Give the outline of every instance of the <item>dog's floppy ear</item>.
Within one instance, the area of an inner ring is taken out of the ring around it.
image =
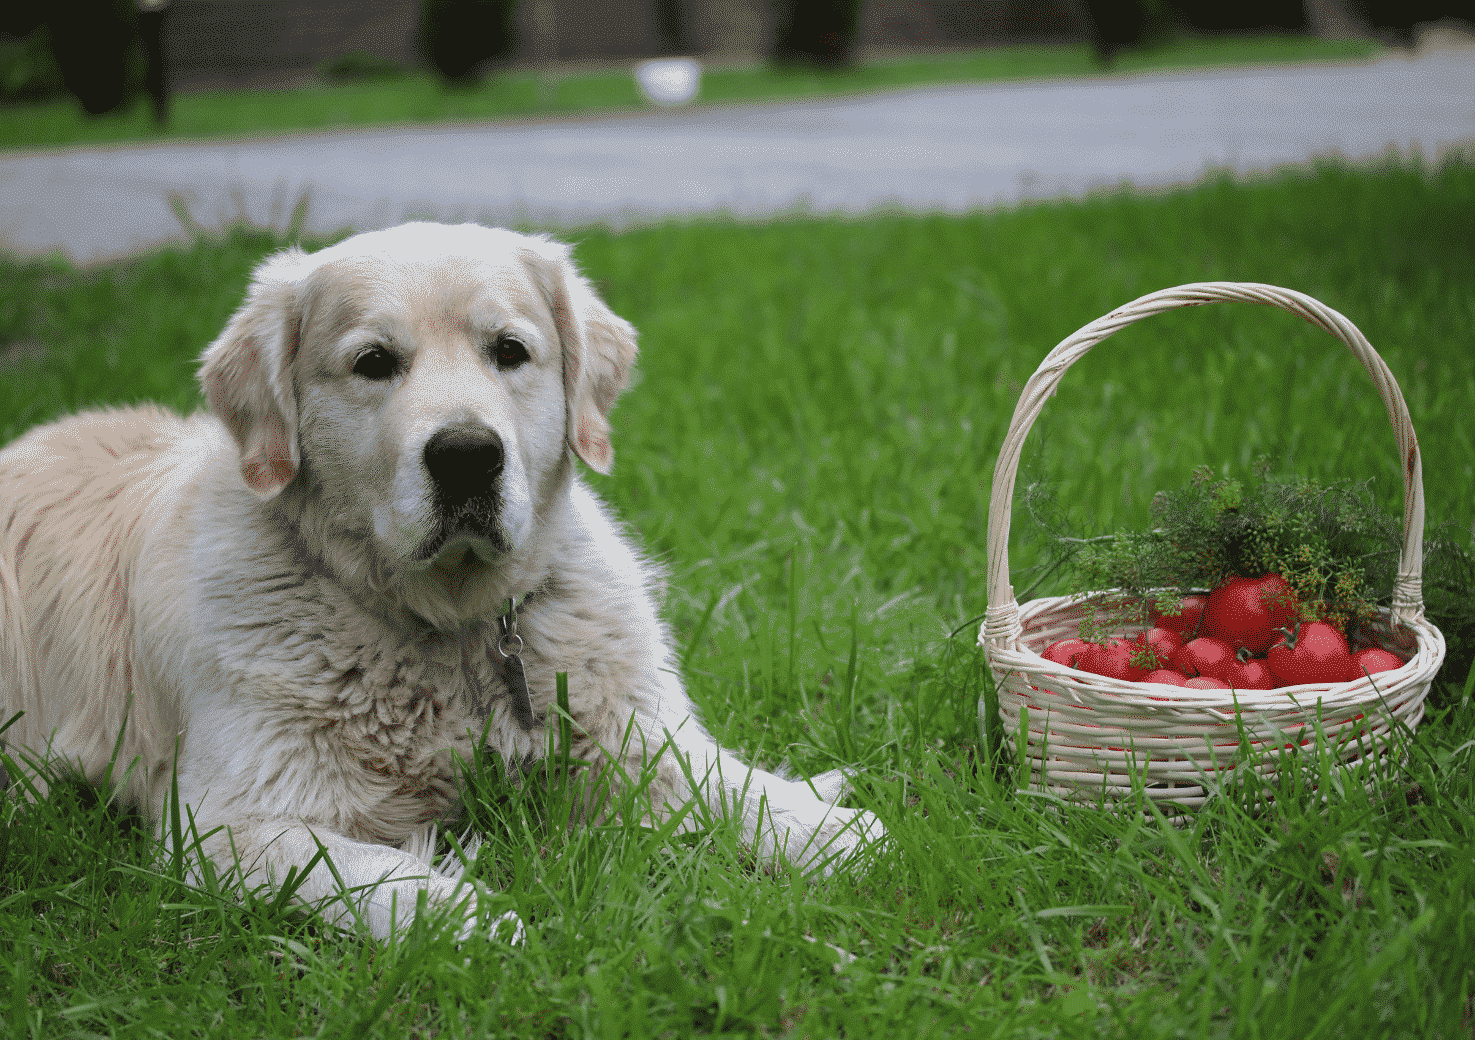
[[[584,462],[599,473],[609,473],[613,458],[608,417],[617,397],[626,386],[637,352],[635,328],[608,308],[574,266],[567,246],[545,239],[535,239],[528,260],[548,298],[563,348],[563,368],[567,406],[567,443]]]
[[[270,500],[296,476],[300,462],[297,438],[297,410],[290,369],[298,349],[301,309],[297,297],[306,255],[295,247],[270,257],[257,268],[245,302],[232,317],[223,332],[204,352],[199,377],[211,410],[222,420],[239,447],[241,472],[246,485],[262,500]]]

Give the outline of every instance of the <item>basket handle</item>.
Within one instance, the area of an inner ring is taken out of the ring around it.
[[[1218,302],[1247,302],[1275,306],[1294,314],[1338,338],[1366,368],[1385,405],[1403,463],[1404,501],[1403,544],[1393,596],[1393,613],[1401,623],[1422,617],[1422,543],[1425,512],[1420,454],[1416,436],[1403,395],[1389,368],[1357,327],[1343,315],[1303,293],[1266,284],[1226,282],[1191,283],[1146,294],[1085,326],[1053,348],[1024,387],[996,463],[991,496],[987,537],[989,603],[979,640],[986,647],[1016,646],[1020,634],[1019,609],[1009,577],[1008,541],[1014,488],[1023,444],[1048,398],[1053,395],[1066,370],[1100,341],[1142,318],[1178,308]]]

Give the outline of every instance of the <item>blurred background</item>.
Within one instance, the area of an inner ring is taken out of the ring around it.
[[[601,63],[681,53],[721,64],[763,61],[841,68],[879,56],[1035,42],[1090,43],[1098,60],[1109,63],[1124,51],[1183,34],[1292,33],[1329,39],[1366,38],[1408,46],[1419,25],[1444,19],[1475,20],[1473,0],[1259,0],[1230,4],[1211,0],[548,0],[9,0],[0,7],[0,103],[31,103],[71,95],[88,113],[103,114],[136,103],[151,104],[156,121],[167,122],[173,93],[210,88],[272,86],[389,78],[428,68],[449,85],[469,85],[499,71],[568,63]]]

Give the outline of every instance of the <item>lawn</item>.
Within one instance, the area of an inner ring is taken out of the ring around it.
[[[288,904],[185,886],[177,861],[156,862],[135,820],[70,787],[40,807],[8,802],[0,838],[0,1031],[13,1036],[778,1036],[1469,1037],[1475,1002],[1475,708],[1466,658],[1441,676],[1400,778],[1369,791],[1333,775],[1289,775],[1270,808],[1250,808],[1229,789],[1180,827],[1015,790],[1008,756],[979,740],[977,705],[986,680],[973,644],[984,599],[986,513],[993,463],[1020,386],[1055,342],[1120,303],[1169,284],[1219,278],[1290,285],[1335,306],[1360,326],[1399,378],[1421,437],[1429,519],[1469,534],[1475,514],[1469,415],[1475,396],[1475,164],[1457,157],[1436,168],[1395,164],[1360,171],[1332,164],[1244,184],[1221,180],[1165,194],[1116,194],[991,214],[683,223],[577,236],[577,256],[611,304],[643,332],[639,378],[614,413],[616,469],[593,482],[670,572],[665,601],[693,696],[718,738],[760,762],[813,771],[850,763],[863,771],[855,801],[882,816],[893,838],[863,863],[824,880],[757,871],[722,820],[683,840],[617,822],[581,831],[562,826],[568,797],[529,785],[511,794],[485,762],[469,806],[486,840],[475,869],[530,922],[528,945],[512,951],[480,940],[458,952],[432,920],[392,947],[336,933]],[[1182,483],[1199,463],[1237,474],[1267,452],[1279,472],[1370,481],[1391,510],[1400,502],[1399,467],[1382,406],[1365,374],[1336,342],[1283,312],[1224,305],[1161,316],[1120,333],[1072,369],[1032,435],[1019,482],[1059,481],[1087,534],[1144,523],[1153,492]],[[194,407],[193,359],[239,300],[251,265],[280,241],[246,229],[92,272],[9,259],[0,271],[0,442],[65,409],[146,399]],[[1016,510],[1013,561],[1021,588],[1041,555],[1024,510]]]
[[[258,135],[349,127],[497,120],[635,110],[645,107],[628,69],[585,70],[566,68],[544,73],[526,69],[509,69],[472,88],[448,89],[427,73],[408,72],[385,79],[355,82],[323,82],[268,91],[209,90],[178,95],[168,129],[156,130],[146,104],[102,117],[89,117],[69,99],[0,108],[0,148],[29,148],[81,143]],[[1022,45],[867,62],[839,72],[775,68],[762,64],[716,66],[705,71],[699,105],[813,98],[900,87],[1065,76],[1103,75],[1103,69],[1086,44],[1074,45]],[[1113,69],[1117,73],[1223,66],[1366,60],[1380,52],[1379,45],[1363,40],[1324,41],[1308,37],[1268,35],[1170,40],[1121,55]]]

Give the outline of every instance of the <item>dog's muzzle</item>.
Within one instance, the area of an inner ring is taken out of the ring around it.
[[[442,429],[430,438],[423,450],[424,464],[430,479],[437,521],[435,531],[426,544],[422,558],[432,558],[450,541],[466,538],[488,542],[500,549],[506,546],[499,524],[500,502],[500,479],[504,468],[505,454],[502,439],[496,431],[482,424],[466,423]]]

